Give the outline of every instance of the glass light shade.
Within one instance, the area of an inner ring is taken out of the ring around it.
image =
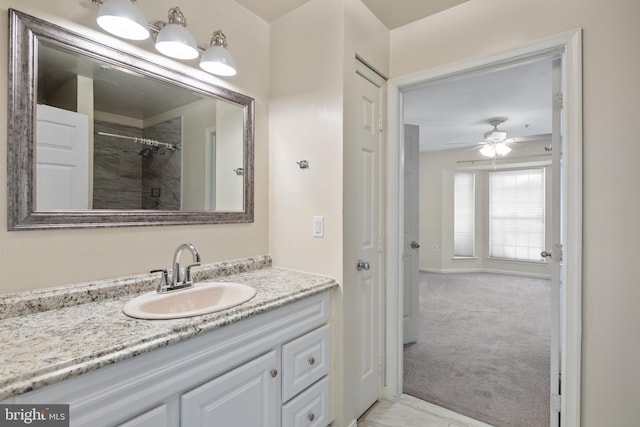
[[[184,27],[178,24],[169,23],[162,28],[157,37],[155,46],[157,50],[163,54],[173,58],[187,60],[197,58],[199,53],[195,39],[191,33]]]
[[[483,156],[490,157],[494,157],[496,153],[495,147],[491,144],[486,144],[488,145],[484,145],[480,150],[480,152]]]
[[[501,156],[505,156],[507,154],[511,151],[511,148],[507,145],[504,143],[497,143],[495,149],[496,153]]]
[[[503,143],[496,144],[488,144],[483,146],[480,150],[481,154],[487,157],[493,157],[497,155],[504,156],[510,152],[511,152],[511,148],[507,144]]]
[[[213,74],[223,76],[234,76],[237,72],[234,58],[227,49],[221,46],[210,46],[203,54],[201,59],[200,66],[202,69]]]
[[[101,6],[96,21],[101,28],[110,33],[123,38],[131,40],[143,40],[148,38],[150,34],[145,17],[135,4],[128,0],[106,0]]]

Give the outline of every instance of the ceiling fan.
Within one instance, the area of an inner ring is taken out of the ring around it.
[[[487,157],[503,156],[509,153],[512,149],[506,144],[507,135],[506,131],[498,129],[498,126],[508,120],[504,117],[497,117],[486,120],[489,125],[493,126],[493,130],[489,131],[484,134],[484,139],[481,143],[480,153]]]
[[[498,128],[503,123],[508,119],[505,117],[495,117],[487,120],[487,123],[494,128],[484,134],[484,140],[479,143],[480,147],[480,153],[485,156],[494,158],[498,156],[504,156],[509,153],[511,149],[508,144],[513,143],[550,139],[551,135],[549,134],[544,134],[525,136],[521,137],[507,138],[507,132]]]

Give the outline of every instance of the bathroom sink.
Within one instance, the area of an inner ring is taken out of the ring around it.
[[[255,296],[256,290],[252,287],[244,284],[232,282],[202,282],[195,284],[192,288],[164,293],[151,292],[139,296],[126,303],[123,308],[123,312],[128,316],[143,319],[169,319],[189,317],[216,312],[242,304]]]

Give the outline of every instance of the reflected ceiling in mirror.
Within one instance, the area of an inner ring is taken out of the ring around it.
[[[232,91],[205,82],[145,59],[122,52],[31,16],[10,9],[11,41],[10,59],[9,164],[9,229],[52,228],[246,222],[253,222],[253,99]]]

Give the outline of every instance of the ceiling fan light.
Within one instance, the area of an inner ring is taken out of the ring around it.
[[[483,156],[488,157],[494,157],[496,153],[496,150],[493,144],[488,144],[483,146],[480,150],[480,152]]]
[[[101,28],[110,33],[123,38],[131,40],[142,40],[147,39],[150,35],[144,15],[134,3],[129,0],[105,0],[100,9],[96,21]]]
[[[504,156],[510,152],[511,152],[511,149],[507,144],[503,143],[497,143],[495,147],[495,151],[498,155],[503,156]]]

